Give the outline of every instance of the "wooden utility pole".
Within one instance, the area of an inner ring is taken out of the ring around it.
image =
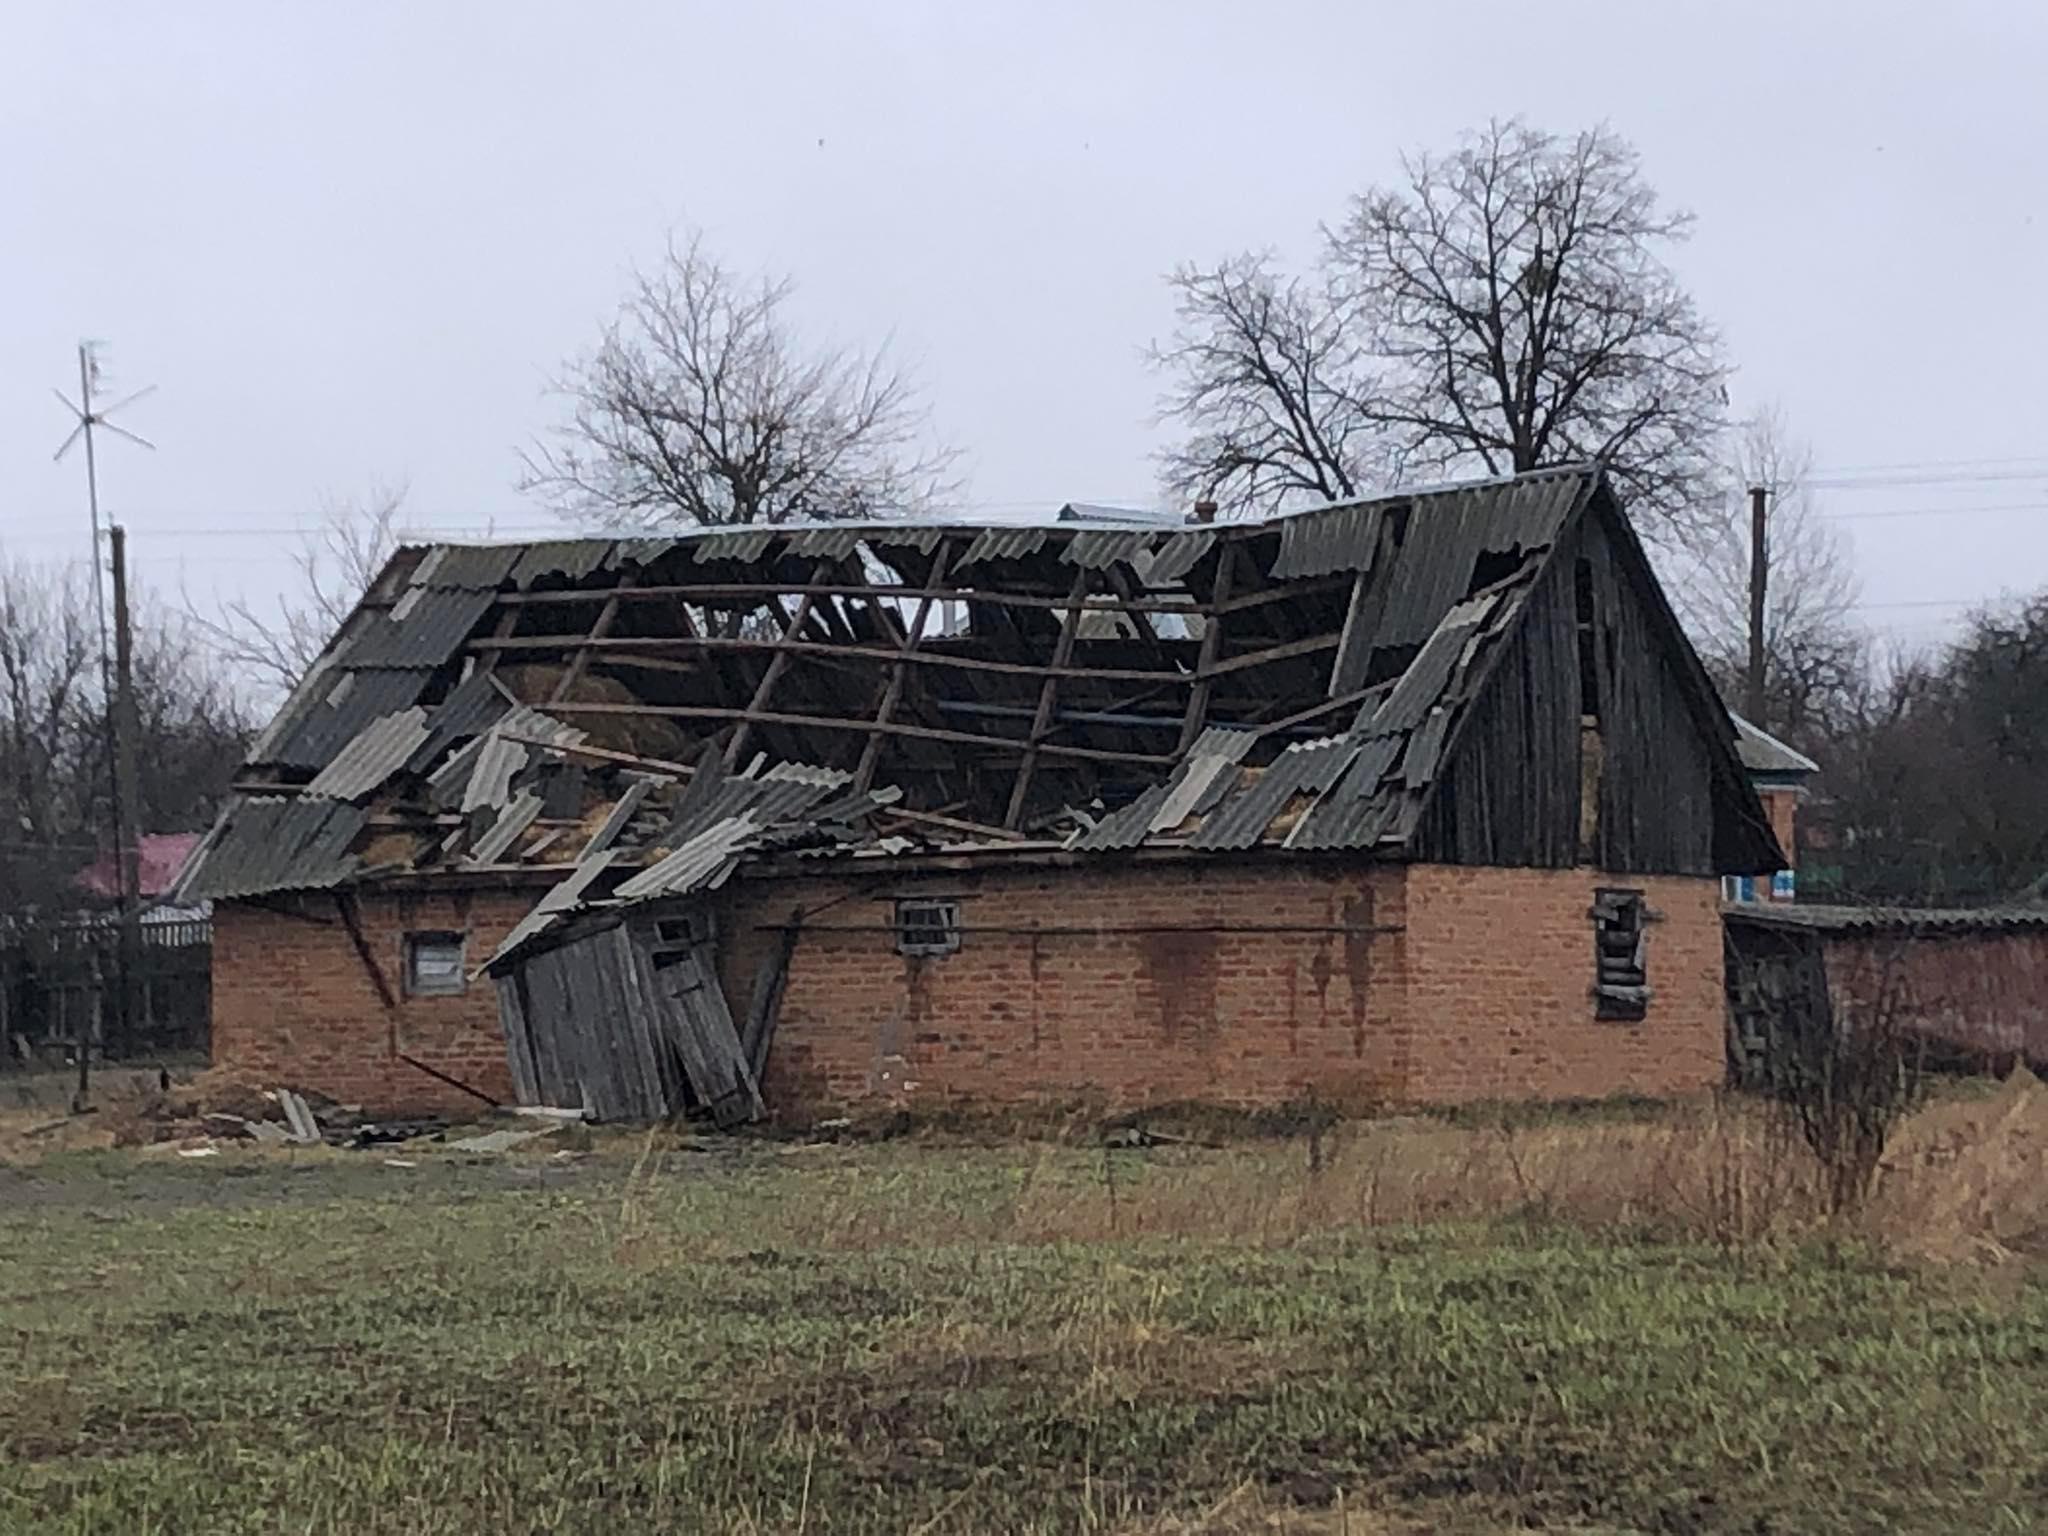
[[[140,831],[136,712],[132,676],[132,634],[125,552],[125,529],[116,523],[109,528],[112,566],[115,689],[112,714],[115,794],[114,816],[120,896],[118,997],[113,1011],[117,1037],[125,1044],[133,1042],[137,1021],[141,958],[140,929],[141,905],[139,849]]]
[[[1765,717],[1765,620],[1768,562],[1767,527],[1767,489],[1760,484],[1750,487],[1751,509],[1751,553],[1749,588],[1748,660],[1746,680],[1745,712],[1751,724],[1760,729],[1768,729]]]

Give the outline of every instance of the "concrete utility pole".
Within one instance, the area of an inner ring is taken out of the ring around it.
[[[1765,620],[1768,562],[1767,525],[1767,490],[1762,484],[1750,487],[1751,509],[1751,553],[1749,594],[1748,660],[1746,682],[1745,713],[1752,724],[1761,729],[1769,729],[1765,717]]]

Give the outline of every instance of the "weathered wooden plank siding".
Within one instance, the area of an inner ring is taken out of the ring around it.
[[[1750,866],[1758,857],[1748,825],[1763,821],[1752,790],[1724,770],[1727,751],[1706,739],[1701,705],[1689,693],[1641,575],[1599,516],[1588,515],[1566,533],[1528,598],[1523,622],[1508,639],[1456,738],[1419,829],[1416,854],[1423,859],[1468,865],[1569,867],[1581,862],[1582,718],[1597,716],[1597,820],[1588,862],[1616,873],[1708,874]],[[1729,832],[1717,848],[1717,803]]]
[[[1602,751],[1595,861],[1601,868],[1621,872],[1715,874],[1712,751],[1640,588],[1623,567],[1610,535],[1597,520],[1587,519],[1578,527],[1574,562],[1583,561],[1590,575],[1593,654],[1601,691],[1598,706]]]
[[[1436,862],[1566,868],[1576,863],[1579,807],[1579,688],[1570,561],[1558,559],[1545,571],[1529,594],[1522,624],[1505,640],[1495,668],[1460,731],[1450,761],[1439,766],[1437,788],[1417,833],[1420,857]]]

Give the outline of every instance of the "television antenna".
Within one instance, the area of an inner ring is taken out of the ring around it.
[[[74,427],[53,455],[53,461],[61,461],[76,443],[83,442],[87,476],[95,607],[99,630],[102,689],[109,699],[112,692],[100,509],[98,496],[95,431],[100,428],[153,451],[155,444],[109,419],[113,414],[154,392],[153,384],[103,406],[97,401],[95,387],[104,378],[99,358],[104,343],[85,339],[78,345],[79,399],[75,402],[60,390],[52,391],[74,418]]]
[[[102,344],[87,339],[78,345],[79,395],[75,402],[60,390],[52,390],[74,418],[74,426],[52,457],[59,462],[82,439],[87,473],[94,603],[98,627],[114,863],[120,872],[122,941],[119,957],[119,1021],[125,1035],[130,1024],[135,964],[135,926],[139,915],[136,891],[136,855],[139,827],[128,825],[134,765],[124,767],[123,736],[122,722],[127,705],[127,630],[122,547],[116,531],[116,601],[123,606],[119,619],[122,669],[118,688],[110,648],[97,474],[96,431],[102,429],[153,452],[155,444],[111,420],[112,415],[153,392],[150,385],[104,405],[98,401],[96,388],[104,380],[99,356]],[[75,1045],[78,1075],[73,1111],[82,1113],[89,1105],[90,1036],[82,1014]]]

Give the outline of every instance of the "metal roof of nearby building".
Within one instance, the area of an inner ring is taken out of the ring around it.
[[[1899,933],[1951,935],[2048,928],[2048,906],[2005,906],[1974,908],[1948,908],[1834,905],[1794,903],[1748,902],[1725,904],[1723,913],[1728,920],[1772,927],[1856,935]]]

